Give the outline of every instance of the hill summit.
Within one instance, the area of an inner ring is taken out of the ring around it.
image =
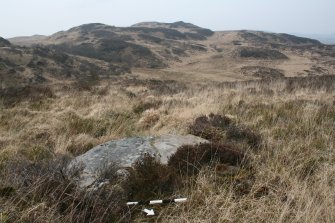
[[[154,22],[145,22],[137,23],[131,26],[132,27],[139,27],[156,28],[187,28],[192,29],[196,28],[197,29],[202,28],[191,23],[186,23],[182,21],[178,21],[173,23],[164,23],[158,22],[152,21]]]

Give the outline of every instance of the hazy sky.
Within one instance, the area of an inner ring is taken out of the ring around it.
[[[292,33],[324,34],[335,33],[335,0],[52,0],[0,0],[1,4],[0,19],[0,36],[7,38],[17,36],[40,34],[48,35],[61,30],[66,30],[72,27],[86,23],[98,22],[118,26],[129,26],[135,23],[146,21],[172,22],[181,20],[214,30],[225,30],[248,29]]]

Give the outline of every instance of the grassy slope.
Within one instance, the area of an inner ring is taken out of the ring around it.
[[[199,115],[213,113],[228,114],[239,122],[258,130],[263,135],[265,143],[259,151],[250,151],[255,169],[255,181],[249,194],[236,198],[234,188],[227,179],[218,176],[211,170],[204,170],[193,182],[190,186],[176,193],[188,196],[190,203],[161,210],[158,217],[163,222],[287,222],[335,222],[334,185],[335,168],[334,143],[335,139],[334,124],[335,120],[334,101],[334,79],[309,79],[293,81],[280,80],[268,82],[263,81],[231,84],[221,84],[209,83],[200,85],[196,84],[186,86],[177,82],[131,81],[126,78],[120,78],[118,83],[114,82],[93,87],[88,91],[66,90],[55,87],[53,98],[42,98],[37,101],[23,101],[13,107],[1,106],[0,125],[1,163],[14,159],[27,158],[33,161],[50,157],[55,153],[70,153],[79,154],[104,141],[133,135],[144,135],[168,133],[186,133],[188,125]],[[33,206],[21,209],[14,209],[13,203],[1,197],[2,202],[0,208],[6,210],[16,210],[22,216],[32,211]],[[35,211],[36,216],[46,215],[50,221],[57,221],[52,210],[47,209],[43,211]],[[254,195],[266,187],[267,195],[259,197]],[[243,178],[243,173],[234,176]],[[141,215],[134,219],[140,221]]]

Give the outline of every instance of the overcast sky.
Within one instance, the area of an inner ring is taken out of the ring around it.
[[[47,35],[79,25],[87,23],[98,22],[118,26],[129,26],[135,23],[146,21],[153,21],[168,22],[183,21],[188,22],[217,31],[222,30],[248,29],[290,33],[323,34],[335,33],[335,0],[52,0],[0,0],[1,4],[0,19],[0,36],[7,38],[17,36],[40,34]]]

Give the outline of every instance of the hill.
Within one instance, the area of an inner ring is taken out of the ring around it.
[[[50,47],[38,46],[28,47],[21,47],[13,45],[8,45],[8,40],[3,42],[7,44],[6,47],[0,47],[0,76],[1,88],[18,87],[22,86],[49,83],[56,81],[75,80],[79,81],[86,80],[93,80],[101,78],[124,73],[129,72],[129,68],[115,65],[99,60],[72,55]]]
[[[15,37],[8,39],[17,45],[26,46],[30,46],[36,44],[38,44],[46,38],[48,36],[40,35],[35,35],[31,36],[25,36]]]
[[[335,51],[333,46],[324,45],[316,40],[290,35],[247,30],[215,32],[192,24],[179,21],[174,23],[145,22],[136,24],[130,27],[117,27],[99,23],[85,24],[63,31],[58,32],[50,36],[39,36],[14,38],[10,39],[13,44],[29,46],[33,49],[37,42],[41,48],[50,50],[50,52],[60,52],[77,61],[91,61],[94,67],[87,70],[95,70],[105,76],[106,67],[112,67],[116,74],[132,70],[136,75],[145,76],[150,74],[152,78],[159,78],[176,74],[183,81],[210,79],[215,80],[248,80],[257,78],[244,67],[261,67],[259,73],[271,69],[286,76],[330,74],[334,71],[333,63]],[[73,73],[72,77],[78,78],[78,66],[71,68],[67,66],[68,72]],[[64,65],[59,64],[53,69],[60,69],[56,73],[64,73]],[[45,76],[50,74],[45,69],[38,75]],[[272,78],[268,72],[257,76]],[[37,55],[40,59],[44,55]]]
[[[321,45],[321,43],[317,40],[312,39],[303,37],[300,37],[288,34],[282,33],[270,33],[259,31],[252,31],[244,30],[239,32],[239,34],[244,40],[245,41],[253,42],[256,44],[272,44],[273,46],[280,45],[286,46],[303,45]]]
[[[200,40],[206,40],[208,36],[213,35],[212,31],[188,24],[183,27],[182,31],[176,24],[180,23],[164,24],[161,25],[157,23],[155,27],[151,27],[138,25],[130,27],[115,27],[97,23],[87,24],[72,28],[68,30],[57,33],[41,41],[41,44],[47,45],[51,45],[64,51],[69,53],[103,60],[116,63],[125,63],[132,67],[161,68],[167,66],[166,61],[171,60],[178,60],[178,54],[185,54],[200,50],[206,50],[196,43],[189,43],[185,41]]]
[[[335,33],[331,33],[333,34],[297,34],[295,35],[302,36],[309,38],[316,39],[323,43],[324,44],[330,44],[334,45],[335,43]]]

